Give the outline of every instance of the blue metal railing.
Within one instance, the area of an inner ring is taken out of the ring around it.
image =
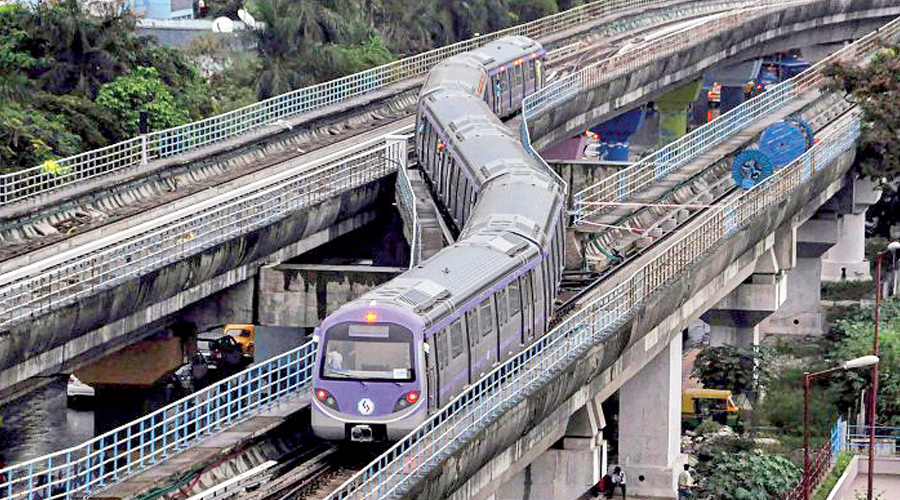
[[[147,469],[214,434],[307,392],[315,358],[316,344],[311,341],[291,351],[256,365],[169,405],[148,415],[77,446],[31,460],[0,470],[0,499],[47,500],[95,495],[111,485]]]

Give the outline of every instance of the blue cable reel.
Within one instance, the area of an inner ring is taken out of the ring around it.
[[[803,154],[808,147],[807,140],[801,125],[790,121],[781,121],[768,126],[761,135],[759,148],[769,159],[775,169],[779,169],[789,164]]]
[[[732,174],[735,184],[745,189],[749,189],[771,176],[774,170],[773,163],[765,153],[759,150],[753,149],[745,149],[736,156],[733,163]]]
[[[809,150],[814,144],[814,132],[811,126],[806,121],[799,117],[795,116],[790,117],[786,120],[800,127],[806,140],[806,150]]]

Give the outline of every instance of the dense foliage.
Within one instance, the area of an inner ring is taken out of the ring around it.
[[[130,124],[97,100],[105,86],[143,67],[153,70],[158,85],[154,89],[167,92],[177,113],[165,119],[155,120],[158,125],[179,123],[200,117],[211,110],[202,97],[195,69],[182,54],[136,36],[134,19],[124,13],[100,18],[88,15],[76,0],[67,0],[59,3],[15,4],[0,6],[0,165],[3,172],[32,167],[44,161],[71,155],[131,137],[133,133]],[[154,99],[137,99],[133,105],[151,104]]]
[[[707,500],[768,500],[774,498],[783,498],[786,492],[796,484],[800,475],[799,469],[788,458],[748,451],[719,452],[709,461],[698,464],[698,475],[702,478],[693,494],[693,498]]]
[[[879,422],[883,425],[900,426],[900,299],[884,300],[881,311],[881,320],[879,332],[879,350],[880,364],[879,368],[878,407]],[[845,360],[871,354],[873,345],[874,323],[874,308],[854,308],[846,317],[836,320],[832,326],[832,331],[838,338],[829,353],[829,358],[835,360]],[[847,370],[840,373],[830,379],[830,388],[836,392],[841,409],[851,408],[869,379],[869,370]]]
[[[721,346],[704,349],[696,358],[692,375],[700,380],[705,388],[724,389],[730,390],[735,394],[747,394],[756,392],[759,385],[764,383],[768,375],[769,360],[770,354],[768,350],[761,348],[743,348],[732,346]]]
[[[237,9],[244,7],[261,23],[262,28],[246,32],[252,51],[235,51],[220,39],[200,37],[187,52],[166,48],[137,35],[134,17],[116,12],[100,17],[89,15],[77,0],[0,5],[0,172],[14,171],[133,137],[141,108],[150,112],[151,130],[228,111],[264,98],[380,65],[398,58],[548,15],[580,4],[581,0],[248,0],[213,0],[203,2],[206,17],[237,17]]]
[[[900,119],[900,59],[900,49],[895,45],[884,45],[868,65],[843,64],[833,64],[826,68],[826,74],[829,78],[828,88],[845,91],[864,110],[865,131],[858,159],[865,173],[877,177],[886,177],[890,179],[900,175]]]

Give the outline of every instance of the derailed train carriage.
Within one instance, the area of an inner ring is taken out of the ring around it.
[[[459,240],[422,264],[346,305],[325,319],[316,332],[320,347],[313,379],[312,425],[314,433],[326,439],[359,441],[398,440],[476,380],[546,332],[563,267],[564,194],[562,185],[529,155],[498,117],[518,110],[525,95],[541,86],[541,45],[524,37],[507,37],[467,54],[451,58],[434,68],[420,95],[416,143],[418,156],[437,193],[462,231]]]

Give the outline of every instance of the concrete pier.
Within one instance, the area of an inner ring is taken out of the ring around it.
[[[619,393],[619,465],[627,475],[628,494],[634,496],[664,498],[673,498],[677,496],[677,475],[685,459],[680,450],[681,402],[681,365],[682,337],[678,335],[646,366],[622,386]]]

